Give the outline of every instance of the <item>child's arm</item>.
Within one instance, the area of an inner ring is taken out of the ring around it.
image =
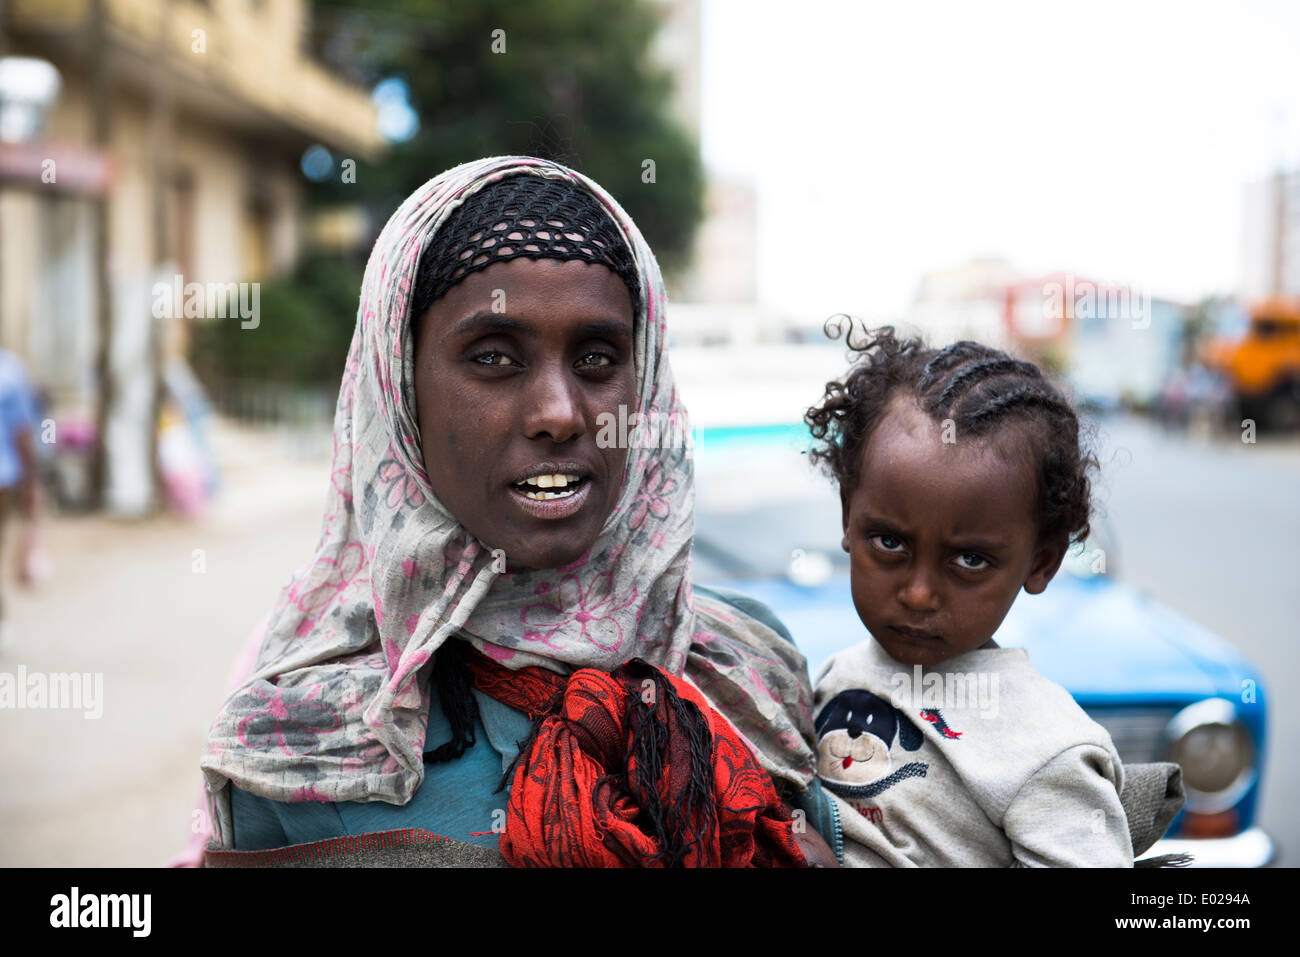
[[[1020,789],[1003,818],[1003,829],[1012,843],[1014,857],[1021,866],[1054,867],[1132,867],[1133,855],[1127,819],[1119,798],[1121,772],[1117,757],[1099,745],[1085,744],[1065,750],[1038,770]]]

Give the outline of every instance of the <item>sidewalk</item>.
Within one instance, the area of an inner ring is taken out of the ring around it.
[[[270,609],[283,582],[310,554],[319,533],[329,473],[329,435],[314,436],[307,447],[278,432],[252,430],[219,421],[212,437],[223,484],[221,498],[195,523],[164,516],[132,523],[101,517],[46,517],[46,541],[54,563],[54,578],[35,593],[18,590],[3,564],[11,638],[0,654],[0,672],[102,674],[102,717],[94,720],[78,710],[0,710],[0,865],[159,866],[187,841],[203,740],[222,698],[229,666],[253,624]]]

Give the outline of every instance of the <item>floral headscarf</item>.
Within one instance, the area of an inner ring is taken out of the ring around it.
[[[679,404],[666,353],[665,295],[657,263],[631,219],[599,185],[561,165],[529,157],[497,157],[461,165],[423,184],[390,217],[370,256],[335,416],[333,461],[322,533],[314,555],[282,588],[250,679],[227,699],[213,724],[202,761],[218,842],[229,845],[228,803],[215,800],[229,780],[260,796],[281,801],[382,801],[404,805],[423,781],[431,661],[439,646],[455,635],[512,670],[537,664],[562,673],[585,666],[609,671],[635,656],[690,680],[737,729],[768,772],[803,787],[812,775],[810,693],[803,656],[769,627],[726,604],[692,594],[689,572],[694,496],[692,459],[686,443],[646,441],[630,448],[620,497],[591,548],[572,564],[554,569],[508,569],[466,531],[434,496],[424,467],[415,404],[410,297],[422,251],[452,210],[484,185],[509,175],[561,178],[588,190],[605,206],[633,252],[644,293],[633,327],[638,413],[654,413],[677,437],[690,433],[686,410]]]

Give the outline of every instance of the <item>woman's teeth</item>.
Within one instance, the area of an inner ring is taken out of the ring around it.
[[[535,476],[524,480],[515,486],[524,492],[526,498],[540,501],[568,497],[576,493],[578,484],[581,480],[579,476],[568,474],[552,474]],[[558,489],[558,491],[542,491],[545,489]]]

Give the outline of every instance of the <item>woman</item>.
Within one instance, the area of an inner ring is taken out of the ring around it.
[[[688,433],[666,357],[665,299],[657,263],[629,217],[600,187],[562,165],[508,156],[464,164],[430,181],[409,197],[385,225],[367,265],[358,318],[336,411],[331,489],[317,553],[283,588],[250,678],[227,700],[213,725],[203,761],[216,849],[271,847],[414,826],[500,850],[513,864],[805,863],[792,832],[826,858],[825,844],[791,817],[771,782],[794,800],[812,779],[810,695],[804,660],[767,610],[737,597],[692,589],[688,572],[694,490],[689,449],[642,434],[611,443],[607,424],[650,413]],[[509,802],[492,791],[511,766]]]

